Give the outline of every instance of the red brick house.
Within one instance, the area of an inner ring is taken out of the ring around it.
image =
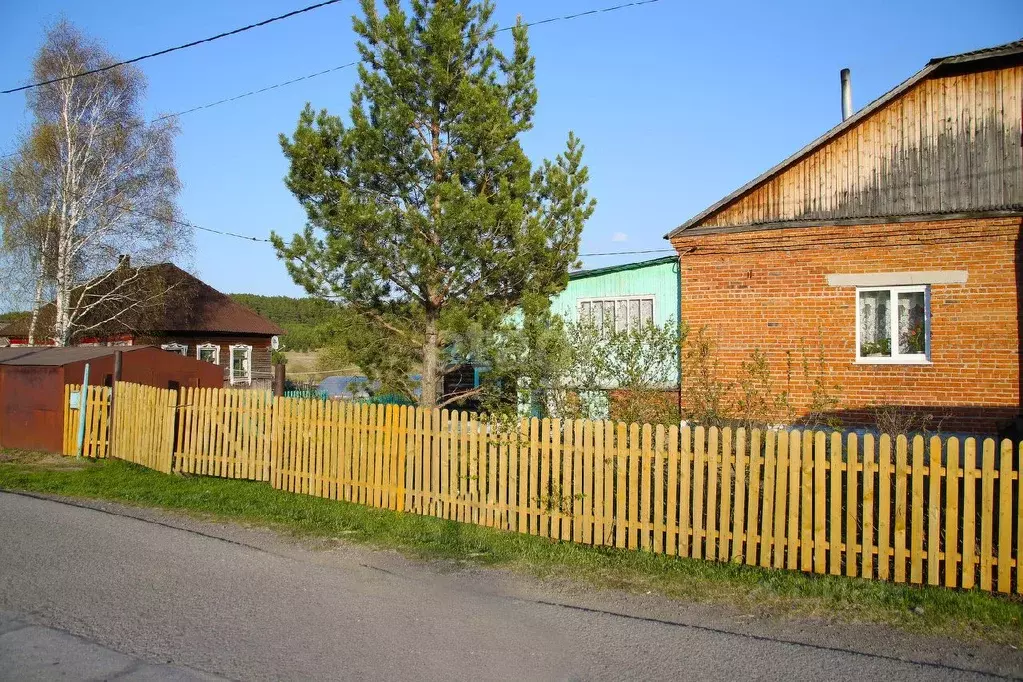
[[[682,317],[693,329],[707,328],[724,378],[735,381],[753,350],[762,350],[779,381],[790,351],[808,347],[811,358],[819,358],[827,381],[840,386],[838,414],[849,424],[871,422],[871,405],[888,404],[947,417],[944,428],[983,431],[1004,427],[1020,414],[1020,351],[1021,219],[1023,208],[1023,40],[1012,44],[932,60],[919,72],[855,114],[845,107],[842,123],[773,168],[679,226],[666,236],[680,255]],[[804,410],[810,405],[811,386],[798,371],[791,387],[793,400]]]
[[[147,280],[164,292],[136,314],[121,316],[117,321],[79,337],[74,345],[159,345],[162,349],[215,364],[223,368],[224,386],[270,389],[273,380],[272,349],[273,338],[285,332],[277,325],[172,264],[166,263],[144,268]],[[2,332],[12,346],[28,344],[28,317],[11,322]],[[40,310],[39,329],[52,328],[53,309],[51,304]]]

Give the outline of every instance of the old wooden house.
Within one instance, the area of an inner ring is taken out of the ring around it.
[[[1011,44],[931,60],[918,73],[854,114],[846,71],[843,75],[843,120],[832,129],[774,167],[680,225],[667,236],[680,255],[682,283],[681,316],[694,328],[707,327],[724,380],[736,382],[754,349],[765,352],[779,390],[788,389],[802,413],[813,409],[821,387],[828,387],[840,401],[832,408],[848,423],[870,423],[878,406],[896,406],[907,413],[934,415],[946,428],[991,431],[1015,419],[1020,413],[1020,349],[1021,217],[1023,213],[1023,40]],[[796,372],[786,372],[786,364],[796,357]],[[809,372],[799,367],[808,358]]]
[[[136,310],[77,336],[74,345],[87,346],[126,345],[157,345],[166,350],[217,365],[222,368],[224,387],[270,389],[273,379],[272,352],[273,338],[285,332],[280,327],[173,264],[165,263],[144,268],[148,287],[158,289],[157,293],[146,293],[147,301]],[[25,317],[11,323],[3,331],[12,346],[27,345],[29,319]],[[52,328],[53,308],[52,303],[40,310],[39,329]],[[86,319],[81,326],[88,327],[90,322]]]

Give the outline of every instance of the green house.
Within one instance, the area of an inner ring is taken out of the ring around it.
[[[577,271],[570,274],[566,288],[551,299],[551,311],[572,324],[586,318],[598,325],[611,324],[620,331],[651,323],[661,327],[670,321],[677,325],[680,318],[680,281],[678,256],[668,256],[651,260]],[[445,379],[445,394],[452,394],[479,386],[481,375],[486,369],[466,363]],[[679,384],[677,363],[664,379],[664,388],[668,390],[677,389]],[[527,397],[523,399],[522,410],[539,417],[543,411]],[[599,400],[606,402],[606,394]]]
[[[650,323],[661,326],[670,320],[679,321],[680,289],[679,266],[677,255],[652,260],[578,271],[570,274],[567,288],[552,299],[552,311],[561,315],[566,321],[575,322],[587,317],[599,324],[613,321],[617,330],[627,329],[634,325]]]

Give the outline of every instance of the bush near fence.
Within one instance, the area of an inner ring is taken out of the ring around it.
[[[1006,440],[875,436],[804,431],[743,430],[531,418],[511,424],[470,414],[401,406],[271,397],[267,393],[226,389],[182,389],[180,393],[117,384],[113,455],[162,470],[265,481],[284,490],[576,542],[642,550],[684,557],[890,581],[1022,593],[1020,550],[1023,545],[1023,501],[1020,494],[1023,447]],[[108,403],[97,399],[88,423],[109,424]],[[101,432],[86,439],[97,444],[90,452],[103,453]],[[66,422],[77,418],[69,409]]]

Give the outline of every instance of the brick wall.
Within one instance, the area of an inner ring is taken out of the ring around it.
[[[671,241],[682,255],[682,316],[694,330],[705,327],[713,340],[722,378],[737,380],[742,362],[757,348],[766,353],[775,381],[785,383],[786,352],[805,347],[812,361],[823,354],[827,381],[841,386],[838,414],[848,424],[869,423],[868,406],[882,401],[948,416],[943,428],[990,431],[1018,414],[1020,402],[1019,334],[1020,218],[979,219],[878,225],[790,228],[728,234],[677,237]],[[931,365],[872,365],[855,363],[855,287],[829,287],[825,275],[938,270],[966,270],[967,283],[931,285]],[[792,394],[800,410],[809,403],[810,389],[801,368],[793,373]]]

